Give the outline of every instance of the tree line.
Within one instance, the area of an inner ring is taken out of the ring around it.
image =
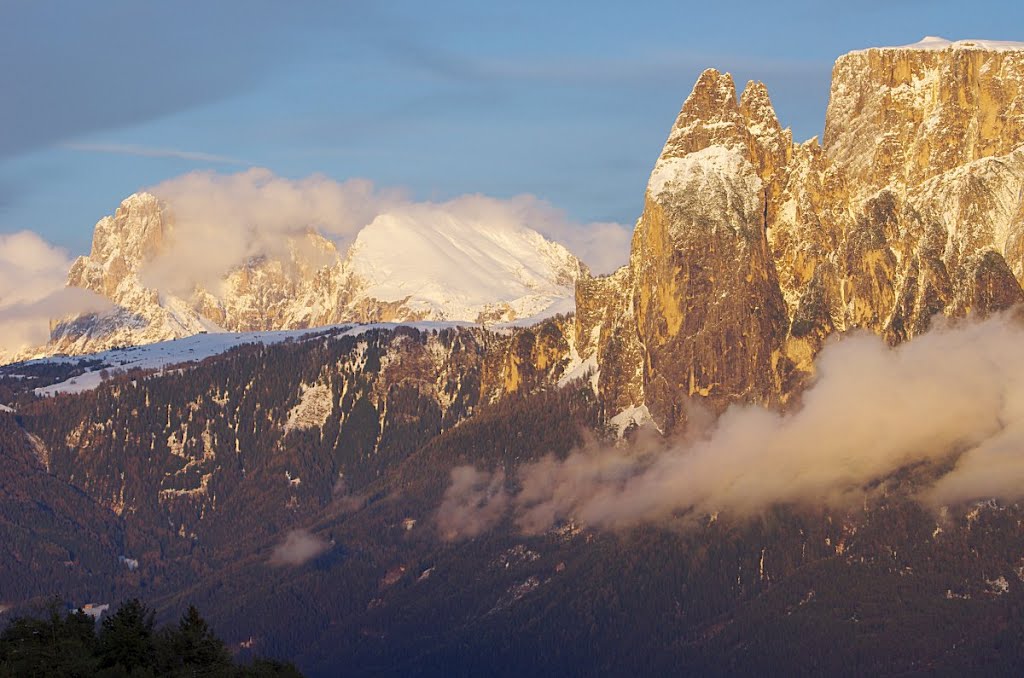
[[[176,624],[156,627],[155,612],[136,598],[122,603],[114,613],[103,616],[98,632],[96,620],[81,610],[63,611],[55,601],[46,615],[39,617],[24,616],[13,619],[0,635],[0,677],[39,678],[73,678],[91,676],[102,678],[140,678],[160,676],[208,676],[240,678],[297,677],[302,675],[292,664],[259,658],[248,664],[236,663],[224,642],[216,636],[194,606],[190,606]]]

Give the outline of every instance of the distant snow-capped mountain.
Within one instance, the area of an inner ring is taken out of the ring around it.
[[[306,328],[348,322],[456,321],[467,322],[526,322],[573,310],[575,282],[587,268],[563,246],[524,226],[500,224],[423,209],[384,214],[362,229],[346,253],[314,229],[298,230],[287,236],[280,255],[253,257],[226,272],[215,283],[188,283],[189,292],[180,292],[181,285],[165,287],[152,282],[154,261],[171,251],[175,236],[174,214],[162,200],[146,192],[126,197],[112,216],[103,217],[96,225],[90,254],[77,259],[69,272],[68,285],[94,291],[117,304],[113,312],[64,319],[53,325],[50,343],[19,358],[56,354],[81,354],[184,337],[203,332],[247,332]],[[166,278],[167,260],[159,261]]]

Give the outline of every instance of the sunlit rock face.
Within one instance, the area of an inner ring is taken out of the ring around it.
[[[738,397],[765,402],[776,391],[772,371],[786,332],[786,315],[766,237],[766,204],[778,167],[785,164],[790,138],[781,131],[762,88],[752,84],[738,105],[731,76],[706,70],[683,107],[648,183],[644,211],[634,235],[630,264],[634,278],[633,295],[638,335],[642,344],[645,401],[654,418],[670,425],[680,416],[681,394],[726,399]]]
[[[591,360],[598,369],[596,382],[604,416],[608,418],[638,403],[644,403],[642,344],[638,335],[632,295],[633,284],[632,269],[625,265],[612,275],[593,278],[581,278],[576,287],[576,339],[581,358]]]
[[[681,111],[651,175],[628,266],[610,278],[581,280],[577,285],[578,341],[584,356],[596,355],[601,393],[609,413],[646,405],[657,424],[671,430],[685,422],[688,398],[697,396],[717,410],[734,401],[785,403],[812,372],[812,360],[830,334],[864,328],[896,344],[929,329],[934,315],[983,315],[1012,306],[1024,298],[1020,283],[1024,268],[1024,45],[928,39],[915,46],[863,50],[836,61],[823,145],[816,139],[797,145],[779,124],[763,84],[749,83],[738,102],[731,77],[711,69],[702,74]]]
[[[97,222],[90,254],[77,259],[69,272],[68,286],[87,288],[116,303],[114,312],[65,320],[54,326],[50,342],[43,352],[77,354],[123,346],[144,344],[189,336],[204,331],[250,331],[307,327],[332,322],[344,297],[341,262],[333,243],[311,231],[295,234],[285,244],[286,257],[259,257],[229,271],[211,290],[197,283],[190,292],[161,290],[147,275],[154,260],[166,252],[175,235],[173,216],[167,205],[149,193],[137,193],[124,200],[114,214]]]
[[[831,159],[846,170],[858,192],[864,195],[888,186],[901,187],[913,186],[979,159],[1006,155],[1024,142],[1024,50],[989,45],[980,41],[964,41],[950,44],[930,39],[907,47],[866,49],[842,56],[836,61],[825,129],[824,146]]]

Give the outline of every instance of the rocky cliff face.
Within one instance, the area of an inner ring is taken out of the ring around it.
[[[717,410],[734,401],[785,402],[811,372],[813,358],[828,335],[863,327],[896,344],[926,330],[937,312],[955,317],[1000,311],[1024,299],[1020,283],[1024,268],[1024,147],[1024,46],[929,39],[915,46],[863,50],[841,57],[836,64],[823,146],[815,139],[796,145],[780,126],[763,84],[749,83],[738,102],[731,76],[706,70],[684,104],[648,183],[644,210],[634,233],[630,264],[612,277],[583,280],[577,285],[578,340],[583,358],[595,356],[600,372],[598,384],[609,414],[645,406],[658,425],[671,429],[684,423],[687,398],[698,395]]]
[[[912,186],[979,159],[1006,155],[1024,142],[1024,51],[976,41],[947,42],[928,37],[920,43],[906,47],[868,49],[844,55],[835,63],[830,101],[826,118],[824,147],[832,160],[846,170],[858,192],[864,196],[888,186],[896,188]]]
[[[115,302],[117,310],[105,315],[67,319],[54,325],[50,344],[32,355],[59,353],[76,354],[178,338],[204,331],[240,332],[304,328],[351,322],[399,322],[423,320],[448,320],[474,322],[508,322],[572,311],[573,286],[586,267],[563,247],[526,228],[488,228],[486,224],[436,223],[433,219],[384,215],[365,228],[344,257],[333,243],[311,229],[289,235],[281,257],[258,256],[226,272],[216,284],[196,284],[189,293],[169,291],[150,279],[155,260],[166,255],[176,236],[172,211],[152,194],[140,193],[125,199],[113,215],[98,222],[90,255],[77,259],[69,274],[68,285],[92,290]]]
[[[152,195],[140,192],[124,200],[112,216],[105,217],[96,224],[90,255],[77,258],[69,273],[67,285],[91,290],[113,301],[118,307],[107,315],[65,319],[51,327],[51,343],[41,352],[76,354],[118,346],[136,345],[192,335],[210,328],[190,307],[187,301],[172,295],[163,295],[143,284],[144,267],[163,249],[171,231],[163,205]]]

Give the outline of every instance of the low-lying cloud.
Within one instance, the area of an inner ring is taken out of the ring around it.
[[[708,430],[694,438],[624,446],[590,445],[560,460],[550,456],[518,469],[515,492],[507,501],[522,532],[537,534],[567,519],[591,526],[615,528],[671,518],[686,520],[717,512],[748,517],[776,504],[840,505],[860,500],[872,485],[906,467],[929,464],[938,479],[920,491],[917,499],[932,507],[985,498],[1013,501],[1024,497],[1024,351],[1024,331],[1018,319],[1006,314],[980,322],[966,321],[942,326],[897,348],[890,348],[878,337],[867,334],[847,335],[825,348],[818,358],[816,382],[804,393],[799,408],[785,414],[758,406],[732,406]],[[451,515],[452,504],[443,507],[446,523],[472,524],[481,517]],[[488,524],[495,524],[494,507],[485,502],[478,506]],[[476,486],[496,481],[485,472],[477,472]],[[466,502],[462,507],[471,513],[475,505]],[[469,474],[465,469],[456,469],[460,478]]]
[[[438,529],[445,540],[455,540],[477,536],[494,526],[507,511],[509,498],[505,488],[505,476],[503,471],[490,472],[478,470],[470,466],[460,466],[451,470],[451,482],[445,493],[436,517]]]
[[[330,542],[304,529],[295,529],[288,532],[283,542],[274,548],[268,561],[271,566],[279,567],[284,566],[299,566],[326,552],[331,546]]]
[[[9,358],[20,351],[43,344],[48,340],[51,320],[84,313],[100,312],[109,308],[111,303],[90,291],[64,287],[71,261],[66,251],[52,245],[31,231],[23,231],[11,234],[0,234],[0,359]]]

